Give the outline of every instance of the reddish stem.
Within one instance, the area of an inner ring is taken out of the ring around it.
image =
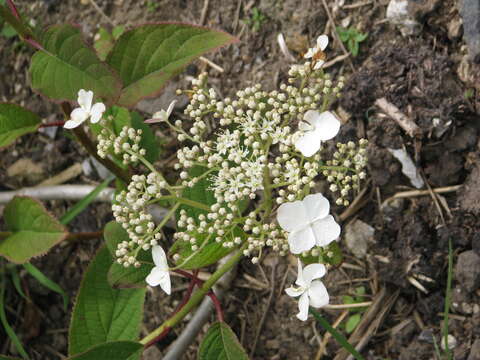
[[[15,5],[12,0],[7,0],[7,3],[13,15],[18,19],[20,19],[20,16],[18,11]]]
[[[163,338],[168,334],[171,329],[171,327],[166,327],[162,333],[158,336],[150,341],[150,342],[145,345],[145,349],[151,346],[162,339]]]
[[[192,294],[194,288],[197,283],[193,277],[197,275],[198,271],[197,269],[194,274],[188,274],[193,276],[190,280],[189,286],[186,292],[182,301],[171,315],[172,316],[178,312],[189,300]],[[147,348],[159,341],[167,335],[171,329],[170,327],[167,327],[160,335],[145,345],[145,348]],[[183,272],[187,274],[189,273]]]
[[[57,122],[45,123],[40,125],[40,128],[49,127],[54,127],[59,126],[57,127],[64,126],[65,122],[66,121],[59,121]]]
[[[219,301],[215,294],[211,289],[207,294],[210,298],[214,304],[218,320],[221,322],[224,322],[224,317],[220,302]],[[200,287],[203,283],[203,281],[198,278],[196,274],[192,274],[182,270],[175,270],[175,272],[181,275],[191,279],[193,281]]]

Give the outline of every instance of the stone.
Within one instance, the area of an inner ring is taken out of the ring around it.
[[[469,355],[467,360],[480,360],[480,339],[476,339],[472,345],[471,348]]]
[[[386,13],[386,17],[388,21],[398,27],[403,36],[416,35],[420,33],[421,29],[421,25],[415,18],[411,16],[408,10],[408,0],[391,0],[388,5]]]
[[[458,282],[467,290],[472,292],[477,289],[480,285],[480,257],[477,253],[472,250],[470,250],[462,253],[458,256],[457,263],[455,267],[455,275]]]
[[[464,32],[463,37],[468,48],[469,54],[469,58],[475,63],[480,63],[480,2],[477,0],[464,0],[460,7],[460,13],[463,19],[463,26]]]
[[[359,258],[365,258],[367,251],[369,242],[374,242],[374,228],[360,220],[356,220],[346,225],[346,226],[344,239],[347,247],[352,253],[354,255]]]

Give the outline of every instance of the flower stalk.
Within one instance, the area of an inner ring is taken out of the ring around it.
[[[180,310],[156,329],[140,341],[141,344],[148,345],[151,341],[155,339],[170,328],[171,328],[178,324],[195,306],[199,304],[204,297],[221,277],[241,260],[243,256],[243,251],[248,245],[246,242],[236,253],[207,280],[202,285],[192,296],[182,309]]]

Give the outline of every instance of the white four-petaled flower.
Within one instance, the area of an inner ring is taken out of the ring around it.
[[[309,306],[317,308],[323,307],[329,303],[329,295],[322,281],[317,280],[325,275],[326,269],[323,264],[313,264],[307,265],[303,270],[300,260],[298,260],[298,272],[297,279],[295,283],[298,287],[290,287],[285,290],[288,295],[292,297],[296,297],[300,296],[298,306],[299,304],[299,313],[297,314],[297,318],[303,321],[307,321]]]
[[[156,245],[152,247],[152,255],[155,266],[147,277],[146,282],[151,286],[160,286],[169,296],[171,292],[171,283],[167,259],[165,252],[161,246]]]
[[[173,100],[169,105],[166,111],[163,109],[154,113],[153,118],[145,121],[145,123],[153,123],[166,122],[171,114],[177,101],[178,100]]]
[[[295,146],[304,156],[309,157],[315,154],[320,149],[322,140],[323,141],[329,140],[336,136],[340,128],[340,122],[331,112],[327,111],[320,113],[315,110],[308,110],[304,115],[304,121],[300,122],[299,127],[301,133],[295,142]]]
[[[313,48],[309,48],[307,52],[304,56],[304,58],[313,58],[315,62],[314,65],[314,69],[317,70],[321,68],[325,62],[323,58],[318,58],[317,54],[322,53],[326,48],[328,46],[329,40],[327,35],[321,35],[316,39],[316,44]]]
[[[76,128],[89,118],[92,123],[97,123],[102,117],[103,113],[106,109],[104,104],[100,102],[96,103],[92,106],[93,96],[93,92],[82,89],[78,91],[78,103],[80,107],[73,110],[70,115],[70,119],[63,126],[68,129]]]
[[[328,201],[321,193],[307,195],[302,201],[297,201],[284,203],[278,208],[277,215],[278,222],[283,229],[289,232],[288,239],[290,250],[293,254],[299,254],[310,249],[315,246],[326,246],[339,237],[341,229],[331,214],[329,215],[330,206]]]

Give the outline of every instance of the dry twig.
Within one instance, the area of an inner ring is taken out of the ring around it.
[[[375,105],[379,107],[383,112],[395,121],[396,121],[399,126],[404,129],[407,134],[413,138],[421,137],[422,133],[421,129],[417,126],[415,122],[399,110],[395,105],[391,103],[385,98],[380,98],[375,101]]]

